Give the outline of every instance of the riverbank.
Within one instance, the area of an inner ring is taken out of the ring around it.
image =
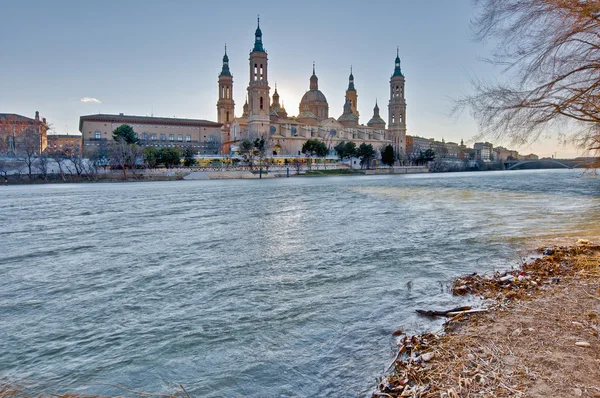
[[[484,306],[488,312],[455,315],[445,323],[443,331],[416,336],[407,336],[398,331],[399,354],[391,367],[391,372],[381,383],[374,397],[475,397],[479,396],[512,397],[579,397],[600,397],[600,247],[587,241],[579,241],[577,246],[545,248],[543,256],[508,274],[497,274],[489,278],[475,274],[457,279],[453,286],[453,294],[472,294],[485,298]]]
[[[337,169],[315,169],[307,170],[277,169],[265,170],[255,169],[251,170],[207,169],[178,169],[164,170],[158,169],[137,171],[134,173],[128,172],[125,177],[121,172],[102,172],[92,175],[73,175],[67,174],[63,176],[56,174],[50,174],[44,177],[35,174],[32,179],[25,175],[9,175],[0,180],[5,185],[76,183],[111,182],[132,182],[165,181],[192,180],[249,179],[303,177],[335,176],[380,175],[426,173],[430,171],[425,167],[397,167],[395,168],[373,169],[362,170],[345,168]]]

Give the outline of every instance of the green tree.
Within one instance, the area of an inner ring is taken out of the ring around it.
[[[368,169],[371,162],[375,155],[375,151],[372,145],[370,144],[362,143],[359,147],[357,151],[357,155],[360,159],[361,168],[367,167]]]
[[[159,153],[160,153],[159,162],[165,165],[165,167],[169,168],[180,165],[181,151],[177,148],[174,147],[170,148],[165,148],[161,149]]]
[[[392,145],[388,144],[383,149],[381,153],[382,163],[391,167],[394,164],[396,156],[395,152]]]
[[[127,144],[139,144],[139,139],[137,135],[131,126],[124,124],[115,129],[113,132],[113,140],[117,141],[122,138]]]
[[[344,159],[344,155],[345,147],[346,143],[344,141],[340,141],[334,148],[335,151],[339,159],[342,160]]]
[[[326,156],[328,152],[327,147],[323,142],[317,139],[309,139],[303,144],[302,148],[302,152],[310,157],[316,155],[320,157]]]
[[[254,152],[254,143],[247,139],[243,139],[240,143],[238,147],[238,153],[249,165],[252,169],[253,162]]]
[[[191,146],[187,146],[184,151],[183,153],[184,159],[184,167],[188,167],[196,165],[196,159],[194,158],[195,154]]]
[[[160,158],[160,150],[153,146],[149,147],[147,147],[143,149],[143,155],[145,164],[150,168],[155,168],[159,162]]]
[[[260,137],[261,138],[256,138],[253,142],[253,150],[254,156],[258,157],[259,159],[259,163],[262,164],[265,156],[266,150],[266,142],[264,138]]]
[[[316,139],[310,139],[305,142],[302,147],[302,153],[307,155],[310,158],[315,155],[319,157],[323,157],[327,156],[328,152],[327,147],[325,143],[315,138]],[[309,161],[309,168],[311,164]]]
[[[341,160],[348,159],[354,157],[356,157],[357,151],[356,144],[353,142],[346,142],[342,141],[335,146],[334,149]]]
[[[432,161],[434,160],[436,156],[434,150],[430,148],[431,149],[428,149],[424,152],[423,157],[424,161],[428,161],[426,162]]]
[[[348,142],[345,144],[344,153],[344,158],[345,158],[349,159],[353,157],[357,157],[358,151],[358,150],[355,143],[353,142]]]

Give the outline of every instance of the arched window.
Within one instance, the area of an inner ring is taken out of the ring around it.
[[[252,80],[258,80],[258,66],[256,63],[254,66],[254,79]]]
[[[263,74],[263,66],[264,65],[260,64],[260,80],[263,80],[264,79]]]
[[[260,97],[260,108],[262,111],[263,107],[263,97]]]
[[[231,121],[229,119],[230,115],[229,111],[227,111],[226,114],[226,122],[227,122]]]
[[[391,118],[391,123],[394,124],[395,122],[395,117],[393,114]]]

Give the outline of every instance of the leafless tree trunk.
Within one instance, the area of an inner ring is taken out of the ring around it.
[[[476,38],[481,40],[492,39],[499,43],[488,62],[502,66],[506,78],[504,82],[492,83],[474,79],[475,93],[458,101],[457,109],[468,107],[478,122],[481,136],[496,139],[508,138],[512,144],[521,145],[534,141],[542,135],[555,131],[562,140],[571,140],[580,146],[597,154],[600,150],[600,133],[597,127],[600,119],[600,2],[588,0],[473,0],[481,12],[473,23]],[[567,128],[576,132],[572,134],[562,133]]]
[[[28,178],[33,181],[33,173],[34,163],[37,159],[40,152],[40,135],[34,128],[27,128],[19,137],[16,149],[17,155],[20,160],[26,166]]]
[[[123,138],[110,144],[108,153],[109,155],[110,161],[113,166],[117,166],[121,168],[123,173],[123,179],[127,180],[127,168],[131,169],[132,173],[135,174],[136,160],[142,155],[141,148],[136,144],[127,144]]]
[[[85,171],[85,160],[81,148],[76,145],[65,149],[65,152],[72,168],[75,172],[77,176],[81,176]],[[73,174],[73,171],[70,172]]]
[[[65,164],[66,160],[67,160],[65,154],[61,151],[55,151],[57,152],[52,152],[48,155],[57,163],[59,169],[59,173],[64,183],[65,181],[66,183],[65,170],[67,168]]]
[[[44,152],[39,155],[37,164],[37,168],[41,177],[42,177],[44,181],[48,182],[49,162],[49,158],[48,153]]]

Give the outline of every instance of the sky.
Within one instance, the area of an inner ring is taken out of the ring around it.
[[[451,114],[453,100],[471,92],[470,78],[502,79],[502,71],[480,60],[490,55],[492,44],[473,41],[470,24],[475,12],[470,0],[393,0],[213,1],[203,0],[37,1],[21,0],[2,3],[3,18],[0,29],[0,113],[15,113],[32,117],[36,110],[51,123],[58,134],[78,134],[79,116],[98,113],[140,115],[217,120],[218,83],[225,43],[234,80],[234,96],[237,117],[241,115],[249,78],[248,57],[253,45],[258,15],[269,62],[269,83],[272,89],[276,86],[289,115],[297,115],[300,98],[308,89],[314,61],[320,89],[328,99],[330,116],[341,116],[351,65],[354,75],[362,124],[372,117],[376,99],[386,122],[390,80],[398,47],[406,82],[407,120],[408,134],[441,140],[471,144],[478,131],[476,122],[467,112],[460,115]],[[525,154],[533,152],[542,156],[573,157],[579,154],[575,148],[562,146],[552,137],[529,146],[513,148]]]

